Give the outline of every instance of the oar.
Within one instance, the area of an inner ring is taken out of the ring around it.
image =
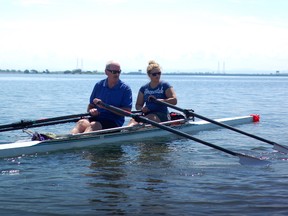
[[[80,114],[76,114],[64,116],[49,118],[45,119],[33,120],[21,120],[20,122],[12,123],[13,124],[0,125],[0,132],[10,131],[14,130],[18,130],[26,128],[33,128],[38,127],[51,125],[58,124],[62,124],[72,122],[76,122],[80,119],[79,118],[86,116],[90,116],[90,113],[84,113]],[[131,111],[134,113],[139,113],[142,111]]]
[[[172,128],[165,125],[160,124],[145,117],[138,115],[132,113],[113,106],[111,105],[106,104],[102,102],[99,102],[98,105],[100,105],[104,107],[108,110],[112,111],[120,115],[126,116],[134,118],[137,122],[141,122],[150,124],[161,129],[168,131],[175,134],[192,140],[203,144],[231,155],[233,156],[237,156],[239,159],[239,163],[243,165],[259,165],[266,166],[270,164],[272,162],[262,160],[258,158],[238,153],[232,151],[213,144],[194,137],[188,134],[178,130]]]
[[[20,122],[12,123],[13,124],[0,125],[0,132],[15,130],[17,130],[27,128],[38,127],[56,124],[61,124],[70,122],[74,122],[78,120],[80,119],[78,118],[91,115],[88,113],[84,113],[80,114],[76,114],[63,116],[50,118],[35,120],[21,120]]]
[[[233,127],[228,125],[203,116],[193,112],[193,111],[185,109],[180,108],[174,105],[152,98],[150,98],[150,100],[155,102],[166,106],[182,112],[187,116],[194,116],[204,120],[215,124],[223,127],[234,131],[245,135],[256,139],[267,143],[271,145],[273,145],[273,149],[278,150],[276,151],[282,152],[288,154],[288,147],[269,140],[263,138],[246,132]]]

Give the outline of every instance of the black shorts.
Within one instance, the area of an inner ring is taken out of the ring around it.
[[[171,120],[170,115],[169,113],[157,112],[150,112],[145,115],[151,114],[154,114],[155,115],[159,118],[161,122],[170,121]]]
[[[102,125],[102,129],[106,129],[118,127],[118,125],[113,121],[108,120],[104,120],[100,119],[100,120],[94,117],[90,117],[89,120],[91,122],[96,121],[98,122]]]

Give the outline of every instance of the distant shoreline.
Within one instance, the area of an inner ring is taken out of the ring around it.
[[[258,72],[258,73],[254,72],[248,73],[247,72],[239,73],[213,72],[165,72],[165,75],[185,75],[206,76],[288,76],[288,73],[284,72],[280,74],[280,71],[276,71],[273,73],[267,73],[262,73]],[[1,70],[0,68],[0,74],[63,74],[72,75],[77,74],[98,75],[103,75],[105,71],[96,71],[98,70],[90,71],[85,71],[81,69],[68,70],[62,71],[50,71],[47,69],[43,71],[31,70],[25,69],[27,70],[21,71],[23,70],[11,70],[5,69],[7,70]],[[143,71],[140,70],[136,71],[122,72],[123,75],[146,75],[146,72],[141,72]]]
[[[199,72],[166,72],[165,75],[172,75],[197,76],[272,76],[279,77],[288,76],[288,73],[237,73],[219,73]],[[71,71],[56,71],[52,72],[46,71],[41,72],[35,71],[24,71],[26,72],[20,71],[6,71],[0,70],[0,74],[49,74],[54,75],[58,74],[73,75],[81,74],[86,75],[103,75],[104,73],[105,72],[92,71],[94,72],[88,71],[79,71],[75,72]],[[142,75],[146,75],[146,73],[132,72],[124,72],[121,74],[126,75],[137,75],[141,76]]]

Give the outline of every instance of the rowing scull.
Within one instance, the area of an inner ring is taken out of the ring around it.
[[[130,127],[126,126],[117,128],[109,129],[87,133],[72,135],[63,135],[51,140],[35,141],[19,141],[0,145],[0,157],[12,157],[32,154],[58,151],[63,150],[86,148],[111,143],[119,143],[127,141],[133,141],[149,139],[159,137],[171,136],[170,132],[153,127],[150,125],[144,125],[141,127]],[[189,119],[183,123],[183,120],[177,120],[165,123],[167,124],[171,124],[171,127],[186,133],[196,133],[202,131],[217,129],[222,127],[203,120],[195,121]],[[251,115],[247,116],[235,117],[229,118],[216,119],[214,120],[229,125],[235,125],[251,123],[255,120],[255,116]]]

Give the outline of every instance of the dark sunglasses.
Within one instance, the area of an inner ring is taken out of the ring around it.
[[[105,69],[108,71],[112,73],[113,74],[120,74],[121,72],[121,70],[118,71],[116,70]]]
[[[161,73],[162,72],[157,72],[155,73],[150,73],[151,75],[155,77],[155,76],[159,75],[160,77]]]

